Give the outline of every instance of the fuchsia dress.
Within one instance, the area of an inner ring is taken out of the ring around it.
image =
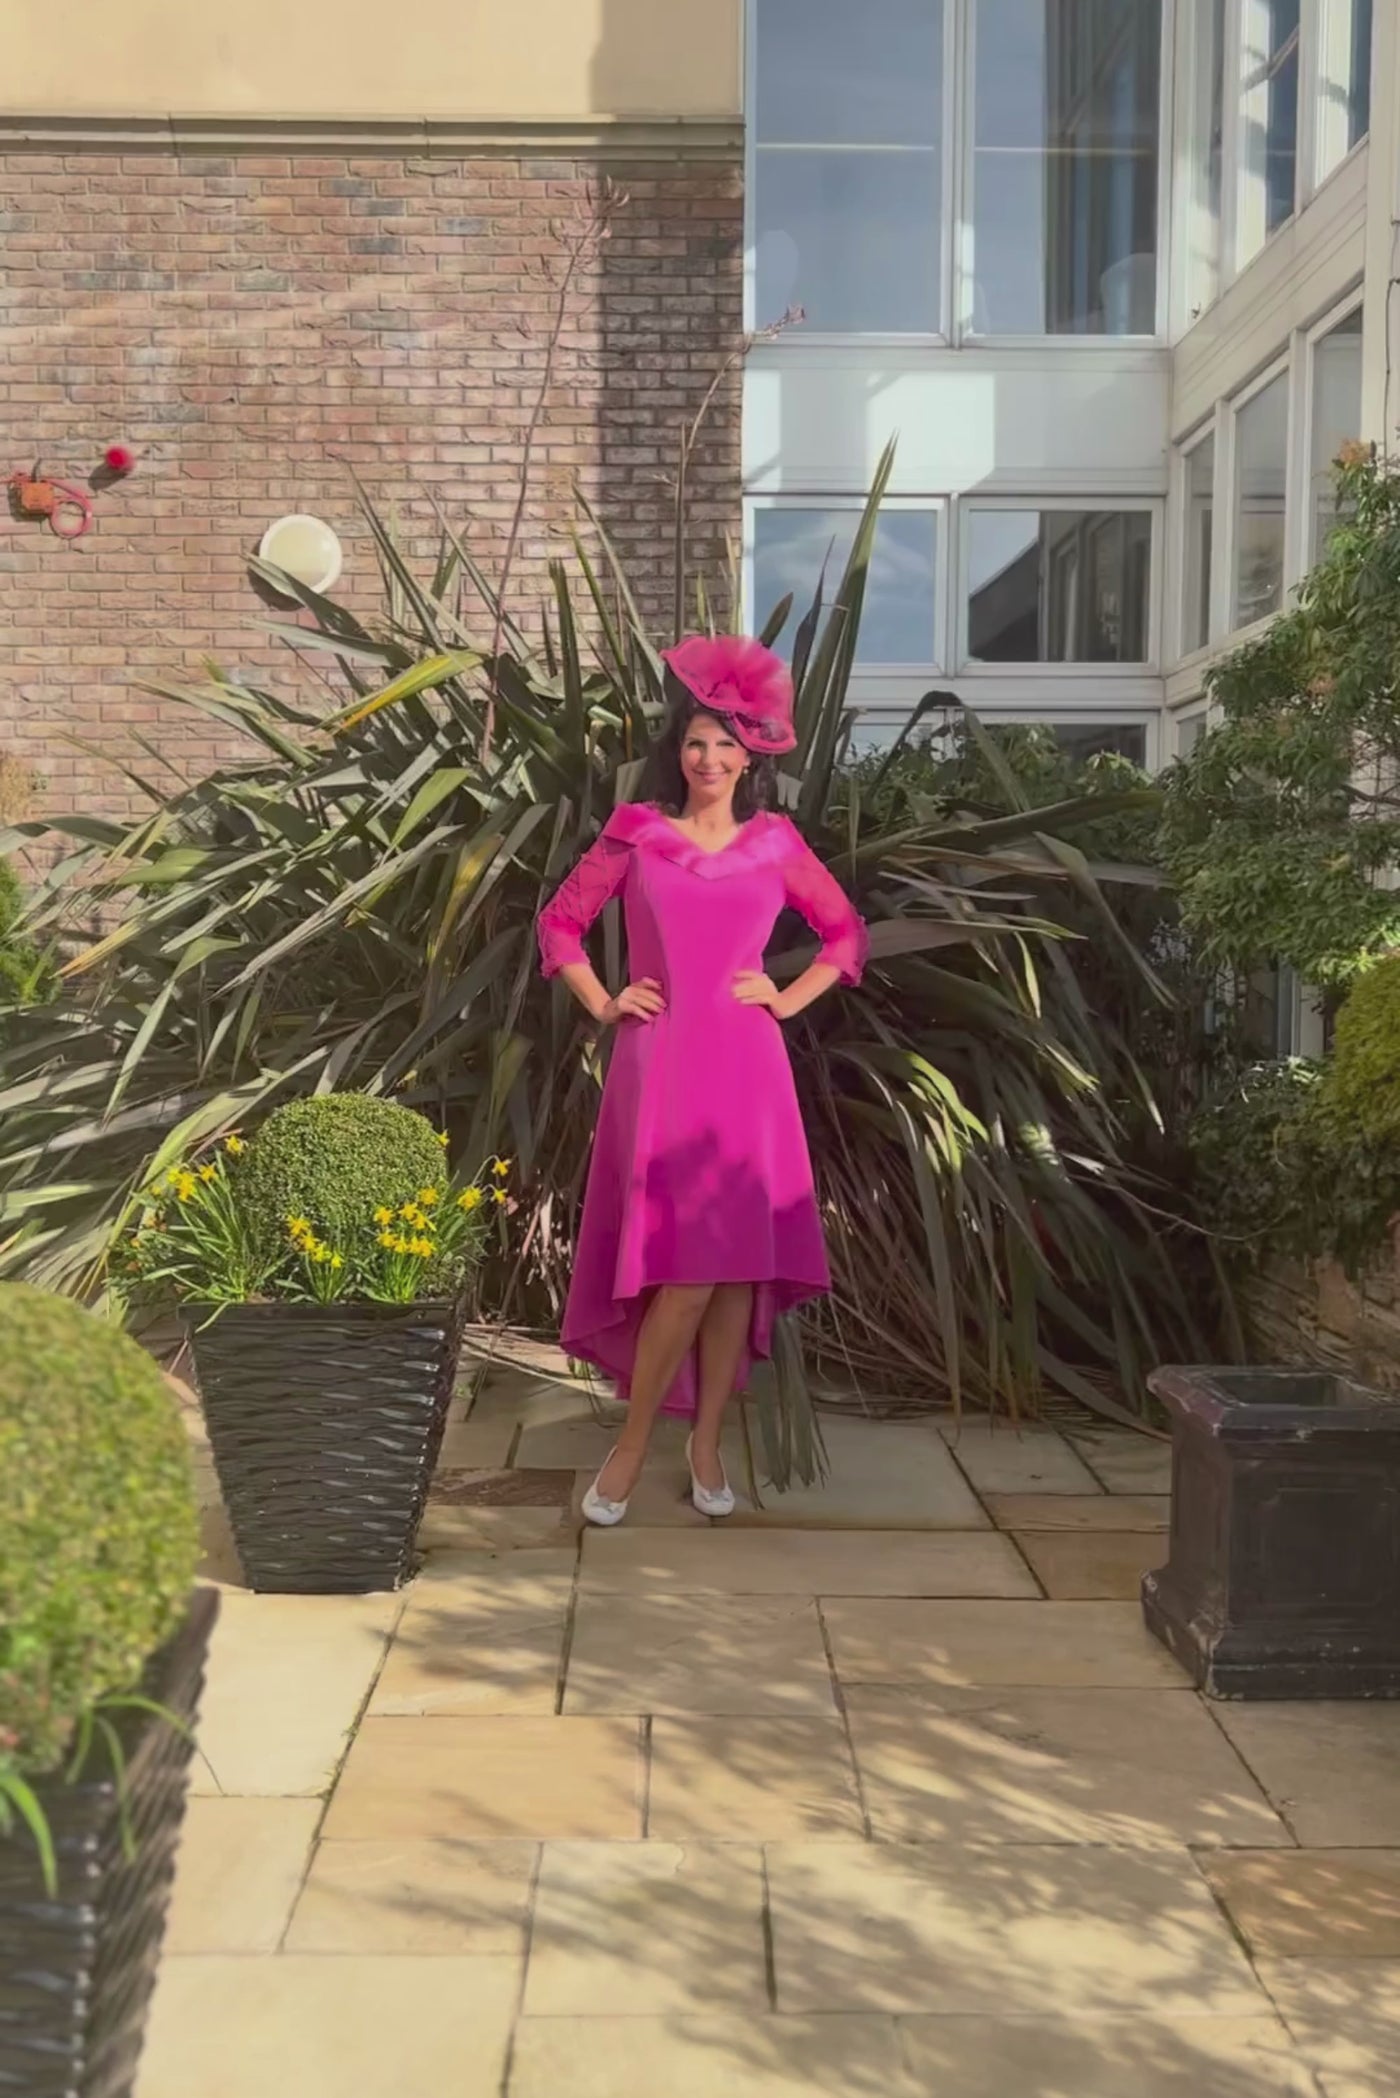
[[[850,983],[858,982],[867,949],[863,925],[843,891],[784,816],[758,813],[722,851],[706,853],[652,805],[621,805],[539,917],[544,974],[586,959],[582,938],[609,898],[623,896],[631,981],[652,977],[661,985],[667,1009],[653,1021],[624,1020],[617,1028],[601,1106],[561,1342],[570,1355],[598,1366],[626,1396],[647,1292],[662,1284],[750,1283],[756,1287],[748,1357],[768,1356],[775,1316],[830,1287],[808,1150],[781,1023],[765,1008],[740,1005],[731,994],[736,975],[763,969],[765,947],[784,908],[798,909],[821,939],[820,957]],[[667,1412],[694,1412],[696,1367],[690,1362],[665,1400]]]

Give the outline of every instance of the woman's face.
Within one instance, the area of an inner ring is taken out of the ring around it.
[[[748,753],[718,719],[698,712],[686,727],[681,747],[681,766],[691,802],[710,805],[731,799],[738,782],[748,765]]]

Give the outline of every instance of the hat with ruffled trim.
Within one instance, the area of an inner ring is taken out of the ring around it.
[[[753,754],[776,756],[795,749],[797,740],[793,724],[793,689],[790,671],[779,656],[756,639],[728,636],[689,636],[661,655],[664,662],[699,705],[732,723],[735,737]]]

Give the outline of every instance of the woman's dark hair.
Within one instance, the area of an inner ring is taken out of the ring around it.
[[[639,791],[639,800],[656,804],[666,815],[679,816],[684,810],[687,792],[680,754],[691,723],[698,714],[715,720],[738,742],[731,717],[703,704],[667,669],[664,691],[669,706],[663,726],[649,749]],[[751,752],[749,766],[737,782],[733,806],[735,817],[742,822],[772,805],[776,798],[776,768],[772,758]]]

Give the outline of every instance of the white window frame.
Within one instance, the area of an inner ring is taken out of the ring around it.
[[[1328,80],[1339,77],[1332,69],[1341,53],[1350,58],[1351,10],[1355,0],[1307,0],[1316,13],[1316,33],[1313,40],[1312,99],[1314,113],[1307,170],[1310,193],[1315,193],[1364,148],[1369,138],[1369,127],[1353,145],[1343,146],[1329,166],[1325,161],[1333,125],[1342,123],[1341,110],[1327,110],[1323,91]],[[1371,58],[1373,66],[1377,9],[1373,8]],[[1381,0],[1381,8],[1394,0]]]
[[[783,350],[973,345],[990,349],[1068,350],[1101,356],[1168,341],[1170,333],[1173,135],[1178,0],[1160,0],[1162,41],[1159,68],[1155,329],[1148,335],[983,335],[971,328],[972,230],[970,203],[972,194],[975,33],[978,0],[944,0],[942,175],[943,218],[939,290],[942,328],[931,332],[836,331],[797,327],[781,337]],[[745,128],[743,310],[746,330],[762,328],[779,317],[757,309],[757,166],[760,144],[752,107],[752,83],[756,79],[759,0],[746,0],[743,42]]]
[[[953,528],[957,545],[954,656],[957,677],[970,683],[1005,682],[1010,678],[1045,683],[1065,680],[1103,682],[1161,677],[1161,622],[1164,503],[1158,498],[1087,493],[1071,495],[1011,494],[965,496],[955,501]],[[1055,662],[1010,663],[973,661],[969,656],[970,534],[964,523],[971,513],[987,511],[1054,513],[1145,513],[1150,517],[1147,653],[1143,661],[1115,663]]]
[[[1313,471],[1312,458],[1317,344],[1345,320],[1364,311],[1360,284],[1352,286],[1324,315],[1299,334],[1296,361],[1299,371],[1296,458],[1290,462],[1295,473],[1298,498],[1292,506],[1296,514],[1290,552],[1295,582],[1305,575],[1317,557],[1310,543],[1313,505]],[[1364,332],[1359,338],[1364,356]]]
[[[943,102],[940,159],[943,218],[939,278],[940,328],[930,331],[849,331],[813,329],[804,324],[784,334],[782,345],[825,349],[855,345],[897,347],[916,345],[945,348],[955,339],[953,321],[955,274],[954,252],[960,236],[961,196],[955,194],[957,156],[954,135],[959,95],[958,59],[959,17],[967,0],[943,0]],[[747,0],[744,6],[743,97],[745,116],[743,306],[745,330],[762,329],[780,317],[757,309],[757,167],[760,145],[752,104],[752,85],[757,76],[759,0]]]
[[[1296,363],[1291,342],[1222,405],[1223,444],[1217,446],[1217,494],[1223,488],[1226,499],[1214,553],[1220,572],[1220,607],[1222,618],[1210,645],[1215,651],[1261,635],[1286,606],[1299,573],[1294,564],[1295,532],[1290,518],[1297,504],[1297,404]],[[1238,421],[1241,411],[1281,375],[1288,387],[1285,448],[1284,549],[1281,605],[1278,609],[1240,628],[1233,624],[1236,586]]]
[[[958,96],[957,128],[961,144],[958,195],[958,267],[955,285],[958,306],[953,316],[955,341],[998,350],[1080,348],[1099,354],[1168,340],[1171,281],[1172,126],[1174,103],[1177,0],[1161,0],[1159,75],[1154,331],[1145,335],[1042,334],[1019,335],[981,334],[972,327],[971,304],[974,277],[973,230],[970,206],[973,193],[975,146],[975,77],[977,0],[953,0],[967,27],[955,77]]]
[[[1224,443],[1222,404],[1218,404],[1210,416],[1173,447],[1170,464],[1168,508],[1174,525],[1170,535],[1169,571],[1165,580],[1165,600],[1172,608],[1172,630],[1169,637],[1169,660],[1173,670],[1207,659],[1220,642],[1224,609],[1221,600],[1221,466]],[[1188,637],[1185,624],[1187,608],[1186,582],[1191,555],[1190,464],[1193,455],[1207,442],[1215,443],[1211,496],[1212,514],[1212,544],[1210,570],[1207,578],[1206,639],[1202,644]]]
[[[932,514],[935,519],[935,556],[933,586],[934,652],[932,662],[857,664],[851,681],[865,688],[872,683],[917,680],[946,676],[948,629],[947,610],[951,507],[946,496],[901,493],[886,495],[880,505],[881,516],[897,510]],[[767,617],[756,605],[756,513],[769,510],[850,512],[857,520],[866,505],[867,495],[853,492],[821,493],[805,490],[798,492],[752,493],[744,498],[741,578],[745,631],[756,632],[758,616]],[[834,588],[840,579],[839,571],[828,570],[823,603],[829,607]],[[790,633],[808,608],[795,600]]]
[[[988,705],[968,699],[969,708],[985,726],[1017,725],[1103,729],[1124,727],[1144,730],[1144,771],[1154,775],[1163,768],[1162,708],[1144,702],[1089,708],[1070,704],[1058,705],[1049,700],[1015,702],[999,700]],[[868,703],[854,702],[850,711],[856,716],[858,725],[887,726],[897,735],[912,713],[913,701],[903,710],[883,701]]]

